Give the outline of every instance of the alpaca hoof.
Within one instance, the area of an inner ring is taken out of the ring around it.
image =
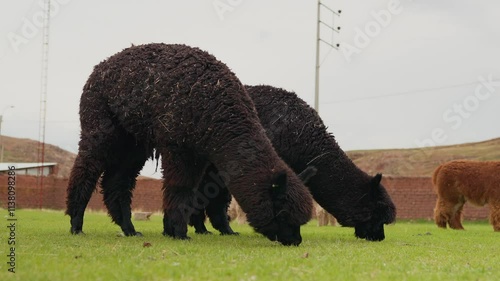
[[[365,239],[368,241],[372,241],[376,242],[379,241],[383,241],[385,238],[385,236],[381,236],[375,235],[373,236],[367,236]]]
[[[240,234],[237,232],[231,231],[233,232],[221,232],[220,236],[221,235],[224,235],[222,236],[229,235],[233,235],[237,236]]]
[[[177,236],[175,237],[174,238],[174,239],[181,240],[190,240],[191,238],[187,236]]]
[[[197,234],[208,235],[212,235],[213,233],[212,232],[207,230],[208,231],[204,231],[194,232]]]
[[[81,230],[75,230],[71,228],[70,231],[71,234],[76,235],[85,235],[85,233]]]
[[[161,233],[165,236],[167,236],[175,239],[182,240],[187,240],[192,239],[186,235],[180,235],[170,234],[166,232]]]
[[[140,232],[133,231],[129,231],[125,232],[125,231],[121,234],[124,234],[121,236],[125,236],[129,237],[132,236],[139,237],[143,237],[143,234]]]

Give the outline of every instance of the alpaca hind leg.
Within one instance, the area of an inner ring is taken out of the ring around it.
[[[142,233],[136,231],[131,221],[131,207],[130,209],[132,194],[132,190],[135,185],[135,177],[133,178],[128,175],[124,175],[122,172],[112,169],[108,169],[104,174],[102,182],[102,190],[104,202],[113,221],[120,226],[125,236],[142,236]]]
[[[111,147],[119,141],[119,131],[117,127],[106,103],[101,101],[99,93],[92,93],[90,89],[86,89],[82,95],[82,99],[80,107],[80,116],[81,138],[79,144],[79,151],[70,175],[67,191],[67,207],[66,212],[71,218],[71,233],[76,234],[82,233],[83,221],[84,213],[93,191],[96,189],[97,181],[105,169],[109,160],[109,154]]]
[[[464,204],[466,202],[459,202],[454,206],[453,211],[454,211],[449,221],[450,228],[459,230],[463,230],[464,228],[462,224],[462,216]]]
[[[100,119],[96,128],[86,123],[87,121],[84,116],[81,116],[82,120],[81,127],[82,125],[81,139],[79,143],[79,151],[74,163],[70,176],[67,189],[66,207],[66,214],[70,216],[71,228],[70,230],[72,234],[82,234],[84,213],[93,192],[96,188],[97,182],[103,172],[106,165],[109,148],[116,140],[116,131],[111,121],[105,118]]]
[[[131,206],[132,192],[135,187],[136,182],[136,178],[144,165],[148,157],[147,150],[142,144],[136,144],[133,138],[126,138],[124,135],[119,145],[115,146],[113,154],[113,162],[109,164],[105,172],[101,183],[104,202],[113,221],[120,226],[123,232],[127,236],[142,236],[142,233],[136,231],[131,219]]]
[[[159,150],[162,157],[162,164],[164,181],[163,186],[163,190],[164,198],[163,203],[164,215],[163,222],[164,228],[163,235],[179,239],[190,239],[187,235],[187,227],[190,217],[197,211],[194,207],[195,194],[194,191],[198,186],[203,175],[206,165],[206,161],[197,156],[190,150],[177,147],[163,148]]]
[[[451,217],[453,212],[452,208],[448,202],[441,200],[443,199],[438,199],[436,203],[436,206],[434,210],[434,219],[437,226],[441,228],[446,228],[448,222]]]
[[[75,162],[71,172],[67,189],[67,198],[66,202],[67,206],[66,210],[66,214],[70,216],[70,221],[71,225],[70,232],[73,234],[83,234],[83,223],[84,213],[93,192],[96,189],[97,181],[103,170],[103,162],[97,158],[92,157],[88,155],[84,156],[84,153],[79,152],[75,160]]]

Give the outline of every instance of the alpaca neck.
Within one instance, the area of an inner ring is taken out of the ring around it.
[[[228,145],[223,146],[218,150],[221,151],[209,159],[217,168],[221,172],[227,173],[232,179],[236,179],[240,177],[248,177],[248,175],[259,174],[265,173],[265,171],[271,172],[275,167],[284,165],[268,140],[264,138],[255,138],[251,139],[245,138],[240,138],[231,141]]]
[[[333,149],[329,152],[323,152],[318,159],[309,164],[315,166],[318,170],[317,175],[313,177],[308,185],[311,190],[319,191],[327,193],[331,193],[335,194],[339,192],[347,192],[357,186],[367,183],[371,178],[363,171],[356,166],[347,156],[343,151],[337,151]]]
[[[367,193],[366,186],[372,178],[355,165],[338,145],[332,137],[328,144],[322,147],[318,147],[314,154],[316,157],[309,161],[311,165],[315,166],[318,170],[317,174],[307,184],[315,200],[326,210],[335,216],[342,222],[343,217],[349,214],[344,214],[345,206],[353,206],[362,197]]]
[[[282,160],[278,156],[270,145],[266,146],[254,148],[226,150],[224,154],[220,157],[216,157],[212,161],[219,171],[219,175],[244,212],[247,213],[247,218],[258,225],[263,225],[273,219],[274,215],[272,205],[270,205],[270,196],[266,201],[266,196],[270,194],[273,176],[278,173],[290,171]]]

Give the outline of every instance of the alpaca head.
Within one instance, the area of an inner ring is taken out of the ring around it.
[[[274,217],[272,221],[263,226],[254,228],[259,232],[272,241],[277,241],[286,246],[292,245],[297,246],[303,241],[300,234],[300,225],[305,223],[308,219],[298,219],[303,222],[298,223],[296,218],[292,220],[292,208],[297,207],[296,204],[305,204],[304,208],[308,206],[307,202],[290,202],[291,195],[287,191],[291,189],[291,185],[295,185],[298,183],[288,182],[286,173],[280,173],[274,178],[271,190],[271,195],[273,206],[273,211]],[[302,173],[297,176],[303,183],[305,183],[316,174],[317,169],[313,167],[307,167]],[[309,206],[313,203],[309,202]]]
[[[381,241],[385,239],[384,228],[384,224],[389,224],[395,221],[396,213],[396,207],[390,198],[381,182],[382,174],[378,174],[370,180],[368,188],[369,190],[367,194],[359,203],[363,204],[365,209],[369,211],[369,219],[359,222],[355,224],[355,236],[364,239],[371,241]]]

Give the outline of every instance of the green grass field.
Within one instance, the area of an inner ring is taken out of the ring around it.
[[[379,242],[368,242],[354,237],[352,228],[332,227],[317,227],[314,220],[302,228],[303,243],[297,247],[286,247],[269,241],[246,225],[232,224],[233,228],[240,232],[240,236],[197,235],[190,229],[191,241],[175,240],[161,236],[162,227],[161,216],[157,213],[148,221],[135,221],[136,228],[143,233],[144,237],[119,237],[119,227],[111,223],[109,217],[105,213],[87,212],[84,226],[85,236],[73,236],[69,234],[69,217],[58,211],[16,210],[16,273],[7,272],[9,255],[7,211],[0,209],[5,226],[1,227],[0,264],[0,280],[178,280],[494,280],[500,280],[500,233],[495,233],[487,222],[464,222],[465,231],[443,230],[436,227],[432,222],[422,221],[417,222],[401,221],[386,227],[386,240]]]

